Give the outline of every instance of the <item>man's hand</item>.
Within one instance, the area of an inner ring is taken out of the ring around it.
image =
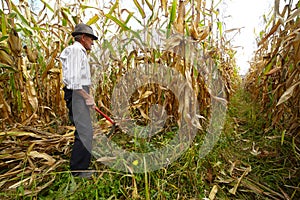
[[[75,91],[84,98],[86,105],[94,109],[95,107],[95,102],[93,97],[84,90],[82,89],[78,90]]]
[[[93,97],[89,96],[89,97],[85,99],[86,104],[87,106],[91,106],[93,109],[95,106],[95,102]]]

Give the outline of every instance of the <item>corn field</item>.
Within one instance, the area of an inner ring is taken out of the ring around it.
[[[94,46],[95,51],[90,52],[91,64],[97,77],[93,80],[98,87],[94,89],[97,103],[107,114],[111,114],[110,107],[112,90],[119,79],[129,70],[140,67],[143,63],[159,63],[179,71],[191,84],[199,102],[201,112],[205,117],[209,117],[210,96],[203,72],[197,70],[200,61],[196,61],[195,65],[188,64],[178,55],[183,41],[183,37],[187,36],[193,41],[194,47],[203,56],[213,57],[213,65],[217,65],[214,70],[218,70],[226,84],[226,96],[228,100],[233,89],[233,83],[237,76],[233,64],[234,51],[225,45],[226,41],[222,34],[221,24],[217,20],[213,1],[211,7],[207,9],[206,2],[201,0],[195,1],[133,1],[138,12],[133,14],[130,10],[122,8],[119,0],[103,5],[103,9],[91,6],[89,1],[63,5],[57,0],[53,6],[42,0],[42,9],[35,13],[31,8],[28,1],[20,1],[18,5],[9,0],[2,2],[1,16],[1,94],[0,98],[1,112],[2,135],[5,146],[5,151],[10,155],[2,157],[6,164],[2,164],[1,168],[14,169],[12,174],[10,169],[1,178],[1,188],[12,189],[23,183],[7,179],[22,170],[21,165],[27,165],[25,176],[32,174],[36,170],[40,168],[49,172],[57,168],[52,163],[63,162],[62,157],[52,157],[53,151],[69,153],[67,144],[71,141],[69,132],[73,130],[68,125],[68,118],[65,104],[63,100],[61,66],[58,57],[62,49],[72,42],[71,33],[77,23],[82,22],[92,25],[95,31],[100,37]],[[137,112],[137,117],[147,121],[148,109],[149,105],[158,101],[158,97],[154,95],[149,95],[149,89],[154,94],[168,93],[167,89],[152,85],[148,85],[140,88],[133,94],[131,102],[140,102],[132,106]],[[164,50],[154,45],[154,41],[148,37],[155,34],[160,36],[160,42],[166,40],[166,45],[171,46],[174,52]],[[176,117],[176,100],[174,96],[167,95],[165,104],[169,107],[168,111]],[[141,29],[131,29],[128,25],[132,20]],[[34,159],[46,160],[46,162],[40,161],[38,166],[33,164]],[[12,155],[16,150],[8,150],[17,148],[20,154]],[[126,45],[115,47],[119,44],[124,44],[124,39]],[[26,180],[32,183],[30,176]],[[51,141],[49,147],[46,141]]]
[[[89,54],[93,77],[93,94],[97,105],[105,113],[113,118],[112,103],[116,100],[112,98],[115,86],[130,72],[143,69],[150,65],[161,66],[176,70],[185,80],[191,88],[196,98],[200,117],[196,119],[188,119],[190,124],[196,122],[200,136],[211,116],[212,98],[224,102],[229,102],[241,82],[235,62],[236,51],[227,39],[217,8],[222,1],[188,0],[168,0],[96,1],[84,0],[65,3],[59,0],[47,1],[21,1],[1,0],[0,20],[0,120],[1,124],[0,173],[0,190],[6,192],[12,192],[23,188],[19,196],[35,196],[54,183],[60,171],[65,172],[64,165],[69,158],[74,129],[70,124],[64,98],[62,75],[62,66],[59,60],[59,56],[62,50],[73,42],[72,32],[76,24],[81,22],[91,25],[100,40],[94,42],[93,50]],[[299,5],[293,9],[290,2],[280,13],[278,0],[275,2],[275,17],[270,20],[265,34],[261,36],[258,49],[252,62],[250,71],[245,79],[244,86],[260,104],[266,118],[265,131],[276,128],[283,130],[282,137],[290,134],[293,138],[293,147],[295,155],[299,158],[299,62],[300,57],[299,42]],[[164,105],[168,115],[175,117],[167,123],[169,128],[180,116],[180,107],[178,102],[185,102],[186,96],[182,95],[177,97],[167,88],[154,83],[140,86],[130,95],[129,104],[130,116],[145,126],[149,121],[150,108],[152,104]],[[222,82],[224,87],[218,88],[216,92],[212,92],[216,86],[212,82],[217,76]],[[136,80],[133,78],[121,87],[128,88],[135,84]],[[132,189],[130,198],[138,199],[137,189]],[[101,122],[102,131],[107,132],[110,126]],[[132,181],[132,187],[137,188],[136,179],[131,175]],[[218,98],[219,93],[226,94]],[[166,79],[172,79],[166,75]],[[96,117],[98,121],[104,121]]]
[[[31,10],[27,1],[22,1],[17,5],[10,1],[2,1],[2,14],[1,61],[2,79],[1,88],[1,105],[2,114],[1,119],[2,127],[6,128],[7,124],[18,123],[24,126],[37,123],[48,124],[64,124],[67,120],[64,102],[62,100],[62,93],[61,68],[58,58],[60,51],[72,41],[71,33],[75,25],[84,17],[88,19],[85,23],[95,25],[96,33],[100,35],[100,41],[95,45],[98,52],[91,53],[91,64],[101,69],[101,77],[96,77],[101,82],[101,86],[95,95],[99,95],[99,104],[109,109],[109,95],[116,80],[132,67],[148,58],[144,56],[137,57],[137,50],[129,50],[123,49],[119,52],[112,47],[125,38],[131,38],[133,45],[141,45],[142,38],[146,44],[152,42],[142,37],[139,30],[131,30],[126,24],[138,17],[145,20],[146,16],[141,6],[148,7],[154,16],[144,23],[137,19],[136,20],[142,28],[147,27],[151,32],[151,28],[166,28],[165,39],[172,33],[185,34],[189,36],[200,44],[202,41],[203,54],[208,54],[216,58],[226,84],[228,98],[231,91],[231,78],[235,76],[230,58],[234,56],[234,51],[227,47],[223,49],[221,44],[225,43],[224,38],[213,38],[212,29],[219,31],[218,36],[223,37],[219,25],[215,22],[213,6],[209,12],[211,17],[206,16],[204,1],[198,1],[193,3],[173,1],[171,13],[167,10],[167,1],[156,2],[152,5],[147,1],[142,5],[136,1],[135,2],[141,16],[134,17],[128,10],[121,10],[118,0],[112,5],[108,4],[107,15],[101,9],[78,3],[72,4],[67,7],[59,6],[53,8],[42,0],[44,5],[39,13],[35,13]],[[182,59],[173,61],[172,55],[167,52],[162,52],[158,49],[150,49],[147,53],[149,58],[156,56],[157,60],[150,61],[155,63],[159,59],[174,68],[185,74],[186,67],[181,64]],[[197,90],[200,101],[205,101],[208,94],[205,94],[205,87],[201,82],[201,74],[191,74],[194,87],[204,87]],[[180,44],[180,38],[169,38],[169,42],[175,48],[174,44]],[[165,21],[161,21],[158,17],[159,13],[165,16]],[[91,10],[96,13],[92,16],[85,17]],[[204,102],[202,110],[207,106],[209,102]],[[184,4],[188,4],[189,8],[184,8]],[[152,6],[160,7],[158,11]],[[126,19],[122,19],[122,15],[126,15]],[[116,30],[110,31],[110,27]],[[117,33],[112,36],[113,31]],[[223,61],[225,57],[229,59]]]
[[[285,135],[293,137],[292,143],[295,155],[300,159],[299,148],[300,119],[299,117],[300,111],[299,107],[300,103],[299,89],[300,77],[299,72],[300,50],[300,40],[299,35],[300,31],[299,12],[299,1],[294,8],[291,1],[283,7],[282,11],[279,10],[280,1],[276,1],[274,18],[269,21],[264,34],[262,34],[258,45],[259,45],[251,64],[251,68],[246,78],[245,85],[246,89],[250,91],[254,99],[256,99],[261,106],[262,112],[264,112],[266,122],[265,129],[266,132],[276,128],[282,129],[282,139]]]

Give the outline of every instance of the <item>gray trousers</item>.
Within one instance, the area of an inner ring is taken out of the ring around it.
[[[89,166],[91,159],[92,143],[93,137],[93,133],[92,122],[90,114],[90,108],[86,104],[84,99],[78,94],[74,91],[65,89],[65,98],[69,112],[69,116],[71,121],[75,126],[76,129],[74,134],[75,138],[74,143],[72,149],[70,163],[70,167],[72,171],[87,170]],[[89,94],[89,89],[86,85],[82,88]],[[72,173],[76,175],[76,172]]]

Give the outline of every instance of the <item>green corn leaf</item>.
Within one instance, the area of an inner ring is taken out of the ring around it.
[[[11,19],[16,17],[17,15],[17,14],[13,12],[11,13],[7,16]]]
[[[143,9],[137,0],[133,0],[134,2],[134,3],[138,9],[143,19],[147,16],[146,15]]]
[[[153,10],[154,5],[152,5],[153,4],[148,1],[150,0],[145,0],[147,5],[152,12]],[[155,0],[154,4],[157,2]]]
[[[99,19],[99,15],[95,14],[97,15],[95,15],[91,18],[89,20],[86,24],[91,25],[96,23]]]
[[[20,19],[21,19],[22,23],[23,23],[28,27],[30,27],[30,24],[29,23],[22,13],[20,13],[18,9],[15,5],[16,4],[11,3],[12,7],[12,8],[17,14]]]
[[[220,38],[221,36],[222,38],[223,32],[222,22],[217,22],[217,26],[219,31]]]
[[[67,26],[67,20],[66,19],[62,19],[62,24],[63,26]]]
[[[83,5],[80,5],[80,8],[84,10],[87,9],[94,9],[99,10],[99,8],[98,7],[85,5],[81,4]]]
[[[121,30],[126,30],[124,31],[129,30],[130,30],[129,26],[128,28],[126,24],[122,22],[118,19],[110,14],[106,14],[105,16],[109,19],[113,21],[123,29]]]
[[[102,44],[103,49],[109,49],[110,53],[114,56],[116,56],[116,53],[110,42],[107,41],[109,40],[104,39],[103,46]]]
[[[22,103],[22,96],[20,91],[18,90],[16,94],[17,94],[17,98],[18,112],[21,112],[22,108],[23,108]]]
[[[174,22],[176,18],[177,4],[178,4],[177,0],[173,0],[171,9],[170,14],[170,23],[173,23]]]
[[[7,28],[6,17],[5,15],[2,11],[2,18],[1,16],[2,20],[1,27],[2,32],[2,36],[6,36],[7,34],[6,26]]]
[[[282,133],[281,138],[281,144],[282,146],[284,142],[284,138],[285,136],[286,130],[285,129]]]
[[[264,69],[264,74],[266,74],[272,69],[273,65],[274,58],[272,61],[268,63],[268,64]]]
[[[6,35],[1,37],[0,38],[0,42],[4,41],[4,40],[8,39],[8,35]]]
[[[27,27],[29,26],[23,25],[25,26],[21,26],[24,24],[17,23],[15,24],[19,25],[20,29],[23,31],[26,36],[31,36],[33,32],[34,31],[29,28]]]
[[[119,0],[116,0],[115,5],[114,3],[107,15],[111,15],[114,11],[117,7],[118,9],[119,4]],[[107,21],[109,18],[106,18],[105,21],[104,25],[106,25]]]
[[[167,37],[171,36],[170,35],[172,23],[174,22],[176,18],[177,4],[177,0],[173,0],[172,5],[170,12],[170,16],[169,23],[167,27]]]
[[[115,4],[112,6],[109,12],[109,14],[112,14],[115,9],[119,6],[119,0],[116,0]]]
[[[131,12],[130,12],[125,21],[125,24],[127,24],[133,15],[135,13]]]
[[[0,68],[4,68],[10,70],[14,72],[17,72],[17,70],[11,66],[1,63],[0,64]]]
[[[17,89],[16,91],[15,83],[15,79],[14,75],[16,74],[13,73],[8,74],[10,75],[9,83],[9,87],[10,86],[14,97],[16,97]]]
[[[54,13],[54,9],[47,3],[45,2],[47,1],[41,0],[42,3],[53,13]]]

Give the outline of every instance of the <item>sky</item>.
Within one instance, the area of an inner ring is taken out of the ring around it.
[[[268,15],[272,9],[274,5],[274,0],[223,0],[225,1],[223,5],[224,9],[222,10],[224,17],[223,21],[225,25],[225,30],[236,28],[241,28],[240,33],[234,32],[237,33],[232,42],[232,46],[241,46],[238,48],[236,48],[237,52],[236,57],[237,64],[240,69],[240,74],[245,75],[250,68],[249,62],[254,54],[253,53],[257,48],[256,39],[260,31],[264,29],[265,25],[263,25],[263,16],[264,14]]]

